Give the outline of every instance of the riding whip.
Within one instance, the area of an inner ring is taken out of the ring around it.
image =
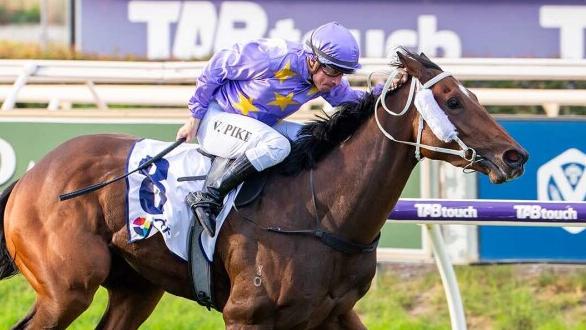
[[[95,184],[89,186],[76,191],[59,195],[59,200],[63,201],[74,198],[81,195],[98,190],[108,185],[121,179],[125,178],[131,174],[144,169],[151,165],[152,163],[157,161],[184,142],[187,140],[185,138],[181,138],[160,152],[152,158],[141,165],[132,171],[107,181]]]

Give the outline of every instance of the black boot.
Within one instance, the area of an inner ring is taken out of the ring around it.
[[[202,192],[191,193],[186,197],[186,201],[195,214],[196,218],[205,229],[211,236],[215,236],[215,228],[216,224],[215,219],[221,209],[225,195],[228,193],[251,175],[257,172],[245,155],[243,155],[231,162],[218,180],[213,180],[209,176]]]

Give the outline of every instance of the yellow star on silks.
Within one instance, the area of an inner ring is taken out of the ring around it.
[[[274,93],[275,97],[274,101],[273,101],[267,104],[270,105],[274,105],[280,107],[281,111],[284,111],[289,105],[294,104],[300,104],[292,99],[294,95],[294,93],[292,92],[285,96],[277,93]]]
[[[312,95],[317,93],[318,91],[317,87],[314,84],[307,93],[308,96],[312,96]]]
[[[258,108],[257,108],[252,104],[253,100],[252,98],[249,99],[240,93],[238,93],[238,97],[239,99],[238,103],[237,103],[232,106],[236,109],[240,110],[243,115],[248,115],[250,111],[251,112],[258,112]]]
[[[291,66],[290,61],[285,64],[285,66],[275,73],[275,78],[276,78],[282,83],[283,81],[296,75],[296,73],[295,72],[291,70]]]

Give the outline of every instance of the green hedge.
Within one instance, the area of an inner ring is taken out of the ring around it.
[[[3,6],[0,5],[0,24],[15,24],[32,23],[36,23],[40,22],[40,10],[38,6],[35,6],[29,9],[9,10]]]
[[[36,59],[59,60],[106,60],[139,61],[143,61],[148,60],[143,57],[131,55],[100,55],[89,53],[85,53],[77,52],[72,48],[62,44],[50,44],[46,49],[42,49],[40,45],[35,43],[28,43],[0,40],[0,59]]]

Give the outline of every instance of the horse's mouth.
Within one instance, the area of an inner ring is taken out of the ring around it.
[[[488,176],[491,183],[498,184],[510,181],[522,175],[524,171],[524,167],[522,166],[518,168],[513,169],[509,167],[504,165],[500,165],[494,162],[490,159],[482,156],[482,159],[476,163],[475,169],[480,172]]]

